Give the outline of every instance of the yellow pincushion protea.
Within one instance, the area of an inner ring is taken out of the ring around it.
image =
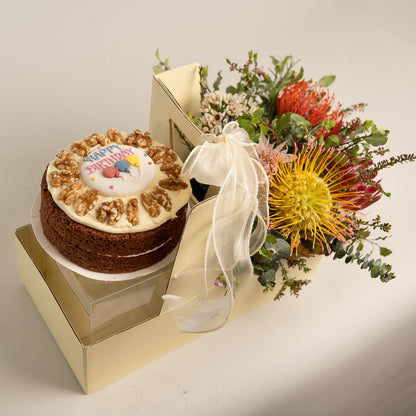
[[[325,236],[332,236],[341,241],[345,241],[353,236],[352,222],[345,214],[349,211],[356,211],[357,207],[350,200],[356,195],[355,191],[348,190],[348,183],[350,179],[350,169],[346,166],[347,162],[332,148],[326,149],[322,146],[310,145],[303,148],[300,152],[296,148],[294,156],[291,160],[276,158],[274,168],[271,173],[269,203],[270,211],[271,227],[290,240],[291,252],[297,255],[298,247],[302,239],[308,240],[312,239],[314,249],[317,243],[324,250],[331,251]]]

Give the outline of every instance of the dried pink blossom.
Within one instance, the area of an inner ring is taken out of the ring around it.
[[[276,159],[288,161],[294,156],[287,153],[286,141],[275,147],[261,132],[258,144],[256,148],[259,159],[265,170],[268,175],[274,168]]]

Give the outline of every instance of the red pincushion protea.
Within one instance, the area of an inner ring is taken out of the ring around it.
[[[300,115],[310,122],[314,128],[324,121],[331,120],[336,124],[330,130],[320,129],[316,134],[317,137],[326,137],[338,133],[343,121],[343,114],[340,112],[341,106],[340,102],[334,107],[334,95],[330,95],[327,89],[322,87],[318,86],[316,82],[302,80],[291,84],[285,88],[277,101],[277,112],[279,117],[286,113],[294,113]]]
[[[348,201],[352,203],[354,207],[353,210],[360,211],[371,205],[380,199],[382,195],[381,187],[379,186],[380,180],[374,183],[375,173],[366,179],[366,173],[368,169],[373,163],[364,158],[355,163],[345,167],[349,172],[346,177],[348,184],[348,188],[355,193],[347,197]]]
[[[355,187],[351,188],[356,191],[360,194],[350,199],[350,201],[356,205],[358,210],[362,210],[366,208],[374,203],[380,199],[382,194],[379,188],[363,183],[358,183]],[[378,185],[379,181],[375,184]]]

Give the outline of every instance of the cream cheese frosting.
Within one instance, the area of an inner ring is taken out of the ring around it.
[[[162,164],[154,162],[146,152],[149,148],[139,148],[111,141],[103,147],[99,144],[88,149],[88,155],[74,154],[74,143],[60,154],[71,154],[71,158],[75,160],[79,174],[80,187],[77,191],[78,195],[90,190],[95,191],[97,198],[95,206],[84,215],[78,215],[74,204],[66,204],[60,196],[65,186],[52,186],[50,177],[59,170],[56,165],[59,155],[50,162],[47,171],[48,189],[54,201],[72,220],[95,229],[111,233],[134,233],[155,229],[170,219],[176,218],[176,212],[188,202],[192,192],[190,184],[187,179],[180,177],[181,181],[187,184],[186,188],[174,189],[163,189],[171,200],[172,206],[169,211],[162,207],[159,214],[152,217],[140,202],[142,193],[148,193],[159,186],[159,181],[168,179],[169,175],[166,170],[161,170]],[[116,198],[123,202],[124,210],[118,221],[111,225],[106,222],[99,221],[97,217],[97,208],[103,203],[109,203]],[[125,212],[127,204],[133,198],[138,198],[138,225],[131,225]],[[153,141],[150,148],[164,147],[160,143]],[[124,141],[130,133],[120,132]],[[175,160],[175,165],[183,166],[179,158]],[[88,136],[75,144],[84,144]],[[118,165],[120,169],[114,168]]]

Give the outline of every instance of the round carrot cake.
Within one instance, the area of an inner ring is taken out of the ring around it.
[[[191,193],[190,182],[181,176],[182,163],[172,149],[152,140],[149,133],[136,130],[131,134],[110,129],[106,134],[92,134],[70,145],[50,162],[42,178],[40,218],[45,236],[69,260],[86,269],[106,273],[124,273],[146,268],[158,262],[168,255],[178,244],[185,223],[187,206]]]

